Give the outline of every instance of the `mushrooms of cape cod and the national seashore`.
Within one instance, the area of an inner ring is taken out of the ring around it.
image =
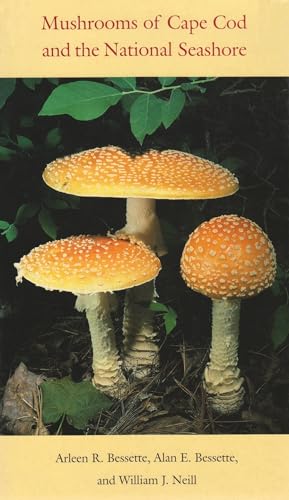
[[[244,393],[243,382],[238,365],[238,342],[240,309],[241,299],[255,296],[273,284],[276,271],[276,260],[273,245],[267,236],[257,224],[245,218],[234,215],[223,215],[203,223],[191,234],[182,254],[181,263],[181,274],[187,285],[194,290],[211,298],[213,302],[212,311],[212,337],[209,361],[204,371],[204,386],[213,409],[220,414],[229,414],[238,411],[243,405]]]
[[[160,256],[166,255],[167,251],[155,207],[157,199],[178,200],[190,200],[218,198],[234,194],[239,186],[236,177],[226,169],[207,160],[184,152],[172,150],[158,151],[152,150],[134,157],[114,145],[93,149],[55,160],[44,169],[43,178],[47,185],[58,191],[83,196],[127,198],[126,225],[116,233],[119,238],[133,236],[148,245]],[[153,324],[153,313],[148,306],[155,296],[154,281],[143,286],[132,288],[126,292],[123,326],[124,340],[123,344],[124,366],[138,379],[150,373],[157,365],[158,347],[155,340],[156,334]]]
[[[49,290],[70,292],[77,296],[75,307],[79,311],[85,311],[90,331],[92,346],[92,354],[93,384],[99,389],[109,395],[120,398],[127,393],[129,386],[122,372],[121,362],[116,345],[114,331],[109,308],[109,296],[111,292],[137,286],[152,280],[157,276],[161,268],[159,259],[150,249],[141,242],[131,242],[127,240],[119,240],[114,237],[90,236],[80,235],[50,242],[40,245],[21,258],[20,262],[14,265],[18,272],[16,282],[21,282],[23,277],[34,284]]]

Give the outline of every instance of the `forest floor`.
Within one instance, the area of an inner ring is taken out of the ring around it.
[[[159,320],[161,355],[160,372],[137,383],[131,380],[131,389],[127,397],[120,401],[114,401],[110,409],[102,412],[88,426],[84,434],[246,434],[289,433],[289,423],[288,388],[289,384],[289,342],[277,351],[273,351],[270,343],[265,343],[258,348],[241,353],[240,365],[244,380],[246,394],[244,408],[237,414],[226,417],[217,416],[212,411],[202,384],[202,376],[208,357],[209,346],[187,341],[179,331],[164,338],[161,321]],[[42,323],[42,331],[38,329],[29,340],[22,343],[14,354],[11,366],[15,367],[23,361],[31,372],[42,375],[46,379],[61,378],[69,374],[75,382],[90,378],[91,354],[90,339],[85,318],[75,312],[70,316],[60,317],[47,328]],[[80,433],[64,420],[60,426],[55,424],[47,426],[49,433],[72,434]],[[115,319],[116,333],[119,338],[121,331],[121,313]],[[179,338],[184,338],[180,344]]]

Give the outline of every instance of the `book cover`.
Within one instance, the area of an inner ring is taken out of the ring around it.
[[[289,316],[288,295],[288,66],[287,1],[246,2],[232,6],[228,0],[203,4],[183,0],[176,5],[161,0],[140,6],[128,1],[106,5],[88,0],[82,5],[51,1],[48,6],[31,0],[3,2],[0,8],[0,282],[0,384],[1,390],[0,489],[3,499],[110,498],[284,499],[288,497],[289,420],[288,333]]]

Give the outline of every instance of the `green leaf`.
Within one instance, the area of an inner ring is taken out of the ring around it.
[[[149,309],[156,312],[168,312],[168,307],[166,305],[159,302],[154,302],[154,301],[150,303]]]
[[[48,148],[52,149],[56,147],[60,144],[62,138],[62,134],[60,129],[58,128],[52,128],[48,133],[45,139],[45,144]]]
[[[12,242],[13,241],[17,238],[18,232],[18,231],[15,225],[13,224],[11,224],[7,230],[2,233],[6,238],[8,242]]]
[[[40,84],[42,80],[42,78],[23,78],[22,80],[25,86],[31,90],[35,91],[36,86]]]
[[[44,104],[39,114],[41,116],[49,116],[66,114],[78,120],[85,121],[95,119],[105,113],[109,107],[116,104],[122,98],[122,92],[110,86],[99,83],[88,81],[78,81],[61,85],[55,89],[53,91]]]
[[[14,78],[2,78],[4,79],[0,79],[0,109],[4,106],[8,98],[11,96],[15,89],[16,83],[16,79]]]
[[[199,77],[188,77],[188,78],[193,84],[198,85],[198,83],[202,82],[202,84],[206,84],[214,81],[218,79],[218,77],[205,77],[207,78]]]
[[[44,203],[48,208],[56,210],[66,210],[70,208],[69,204],[66,200],[58,199],[52,199],[47,198]]]
[[[207,84],[214,81],[218,78],[214,77],[203,78],[199,77],[198,78],[194,77],[189,77],[190,82],[181,84],[181,86],[182,90],[187,91],[191,90],[202,93],[203,95],[206,91],[206,87],[203,86]]]
[[[204,94],[206,91],[207,90],[206,87],[199,85],[193,82],[189,82],[191,83],[185,83],[181,84],[181,89],[184,91],[188,91],[192,90]]]
[[[57,235],[57,229],[54,221],[49,210],[44,207],[42,207],[38,215],[38,220],[41,227],[46,234],[52,239],[56,239]]]
[[[175,327],[176,325],[177,315],[173,308],[159,302],[154,302],[154,301],[149,305],[150,310],[161,313],[163,317],[165,329],[167,335],[171,333]]]
[[[28,151],[34,148],[33,143],[30,139],[26,137],[21,135],[17,135],[17,141],[18,145],[21,150]]]
[[[22,128],[30,128],[34,126],[34,121],[32,116],[26,116],[28,115],[20,117],[19,126]]]
[[[63,193],[58,193],[57,199],[55,194],[51,191],[47,191],[43,197],[42,202],[44,206],[50,209],[55,210],[79,209],[80,203],[80,197],[72,195],[67,195]]]
[[[175,311],[169,306],[168,307],[168,312],[164,315],[164,319],[166,334],[169,335],[174,329],[176,325],[177,319],[177,315]]]
[[[32,202],[30,203],[25,203],[23,204],[18,208],[14,222],[14,224],[18,225],[22,225],[26,223],[27,221],[35,216],[39,209],[39,204],[37,203]]]
[[[69,208],[74,209],[79,209],[80,205],[80,197],[71,195],[66,195],[67,197],[66,201],[69,207]]]
[[[149,94],[145,94],[138,97],[133,104],[130,111],[130,123],[132,132],[141,145],[146,135],[150,135],[160,126],[162,118],[161,115],[162,101],[153,95]]]
[[[45,424],[56,422],[65,415],[69,423],[77,429],[85,429],[91,419],[95,417],[100,411],[109,409],[112,403],[107,397],[96,389],[89,381],[84,381],[79,383],[75,383],[68,377],[59,380],[42,382],[41,386],[43,410],[43,420]]]
[[[121,100],[121,105],[124,111],[128,113],[130,112],[132,106],[135,101],[139,96],[138,94],[124,94]]]
[[[176,89],[171,92],[170,99],[167,101],[163,101],[162,108],[162,122],[167,130],[178,117],[182,111],[185,103],[186,98],[184,93],[180,89]]]
[[[0,230],[4,230],[8,229],[8,228],[10,225],[10,223],[6,221],[0,220]]]
[[[170,85],[175,82],[176,78],[177,77],[159,77],[158,79],[162,86],[163,87],[169,86]]]
[[[125,78],[118,77],[114,78],[109,78],[108,80],[114,84],[116,86],[122,90],[127,91],[136,89],[136,78],[134,77],[127,77]]]
[[[59,82],[59,78],[47,78],[47,79],[51,84],[55,86],[58,85]]]
[[[274,313],[273,326],[271,334],[272,341],[273,343],[274,349],[277,349],[287,338],[289,334],[289,304],[285,304],[278,307]]]
[[[0,146],[0,161],[5,161],[9,160],[15,156],[16,155],[16,151],[13,150],[5,147],[4,146]]]

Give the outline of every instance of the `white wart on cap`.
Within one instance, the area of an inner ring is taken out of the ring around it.
[[[159,258],[142,243],[135,243],[110,237],[90,236],[81,235],[46,243],[35,248],[27,255],[21,258],[20,262],[15,265],[18,271],[17,281],[21,281],[23,277],[38,286],[51,290],[67,291],[76,294],[92,294],[98,292],[105,292],[125,289],[142,284],[155,278],[161,269]]]
[[[240,298],[253,296],[272,285],[276,272],[276,259],[273,245],[267,236],[257,224],[248,219],[234,215],[224,215],[205,222],[198,227],[191,235],[184,249],[181,261],[181,269],[182,275],[188,286],[196,291],[215,299],[228,298]]]
[[[239,186],[237,178],[227,169],[208,160],[184,152],[172,150],[158,151],[152,150],[144,154],[132,157],[120,148],[113,146],[92,149],[58,159],[48,164],[43,173],[44,182],[53,189],[62,192],[82,196],[170,199],[200,199],[219,198],[233,194],[237,191]]]

